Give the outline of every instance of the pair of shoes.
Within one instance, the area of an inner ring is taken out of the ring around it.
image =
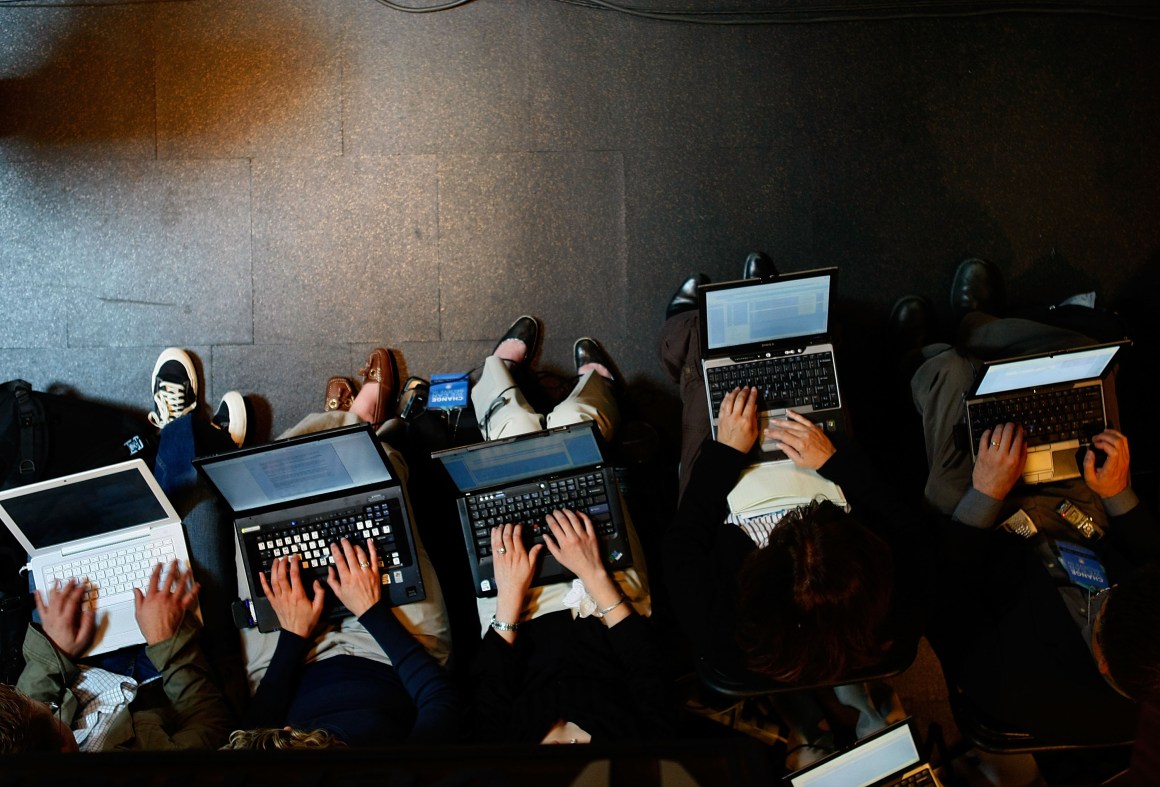
[[[957,325],[966,314],[972,311],[979,311],[1000,317],[1005,307],[1005,290],[1002,275],[994,263],[978,258],[970,258],[960,263],[955,273],[951,289],[951,308],[954,321]]]
[[[244,397],[237,391],[230,390],[224,394],[211,420],[212,425],[228,434],[236,447],[241,448],[245,441],[248,425],[248,418],[246,405]]]
[[[889,332],[892,348],[897,356],[902,357],[918,351],[931,342],[935,327],[935,318],[932,304],[926,297],[915,295],[906,295],[894,303],[889,319]]]
[[[152,393],[154,404],[152,411],[148,415],[148,422],[161,429],[178,418],[191,412],[197,407],[198,397],[197,374],[191,358],[185,351],[178,348],[166,348],[159,356],[152,371]]]
[[[153,410],[148,414],[148,420],[158,428],[162,428],[177,419],[195,410],[198,403],[198,391],[196,371],[190,356],[179,348],[167,348],[159,355],[152,373]],[[241,447],[245,439],[248,421],[244,397],[238,391],[228,391],[223,397],[211,420],[213,426],[226,432],[237,447]]]
[[[510,341],[523,343],[525,349],[522,357],[518,360],[504,359],[511,370],[523,369],[529,366],[538,348],[540,337],[540,326],[538,320],[531,316],[525,315],[516,319],[496,344],[491,354],[495,355],[503,343]]]
[[[697,307],[697,293],[698,287],[710,283],[709,277],[702,273],[697,273],[683,281],[672,297],[666,309],[666,319]]]
[[[765,279],[777,277],[779,272],[769,255],[761,251],[749,253],[743,266],[742,279]]]
[[[363,387],[372,382],[379,384],[378,394],[371,410],[370,422],[376,426],[384,422],[393,410],[394,398],[399,389],[399,375],[396,361],[392,352],[383,348],[375,348],[368,356],[366,363],[357,373],[363,378]]]
[[[371,382],[378,383],[378,394],[372,407],[370,422],[376,426],[384,422],[393,409],[395,395],[399,388],[399,376],[397,364],[392,352],[384,348],[375,348],[368,356],[366,363],[358,372],[362,379],[362,387]],[[354,382],[349,378],[341,376],[333,376],[327,380],[324,399],[324,412],[339,411],[349,411],[353,405],[356,394]]]

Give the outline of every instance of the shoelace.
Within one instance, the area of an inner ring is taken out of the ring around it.
[[[148,414],[148,418],[151,423],[159,428],[163,427],[172,421],[194,409],[196,401],[186,406],[185,401],[185,389],[182,384],[161,381],[157,384],[159,388],[154,395],[156,410]]]

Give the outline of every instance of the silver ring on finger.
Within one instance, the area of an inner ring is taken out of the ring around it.
[[[366,569],[370,567],[370,563],[368,562],[360,562],[360,567],[365,570]]]
[[[503,555],[501,554],[506,554],[507,550],[506,547],[502,546],[497,549],[497,553]]]
[[[1000,442],[996,441],[991,441],[990,444],[993,447],[998,447],[1000,446]]]

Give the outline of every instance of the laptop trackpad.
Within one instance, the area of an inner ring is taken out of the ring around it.
[[[1029,453],[1022,474],[1024,481],[1031,483],[1040,483],[1077,477],[1080,473],[1075,460],[1075,453],[1073,449],[1066,449],[1053,451],[1036,451]]]
[[[1072,448],[1067,448],[1051,452],[1053,468],[1054,468],[1053,477],[1056,479],[1064,479],[1078,476],[1082,474],[1076,461],[1076,451]]]
[[[1053,468],[1053,453],[1049,451],[1037,451],[1028,454],[1023,470],[1023,474],[1039,473],[1050,472]]]

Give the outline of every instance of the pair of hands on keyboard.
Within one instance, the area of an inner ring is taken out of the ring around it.
[[[788,457],[797,465],[811,469],[818,469],[835,453],[836,449],[820,427],[801,415],[791,410],[787,410],[785,419],[771,420],[765,434],[766,439],[776,441]],[[758,391],[752,387],[735,388],[724,396],[719,412],[717,440],[746,455],[753,447],[759,434],[757,411]]]
[[[491,530],[493,568],[498,589],[496,619],[511,624],[519,621],[535,572],[536,560],[545,547],[559,563],[577,576],[600,610],[614,604],[622,595],[619,587],[608,573],[600,554],[600,545],[595,527],[587,514],[564,509],[550,513],[545,518],[548,530],[544,535],[544,544],[536,544],[529,551],[523,543],[521,525],[503,524]],[[626,603],[608,613],[604,620],[610,628],[631,613],[631,607]],[[515,632],[503,631],[497,633],[510,642],[514,641]]]
[[[981,437],[972,476],[972,484],[975,489],[997,500],[1004,500],[1021,477],[1027,454],[1022,427],[1013,423],[1006,423],[985,431]],[[1092,446],[1106,454],[1105,462],[1097,469],[1095,451],[1088,449],[1083,459],[1082,470],[1086,484],[1103,499],[1113,497],[1128,487],[1130,475],[1130,453],[1126,436],[1114,429],[1107,429],[1092,438]]]
[[[281,628],[304,638],[310,637],[320,620],[324,609],[325,597],[320,581],[314,580],[312,597],[307,595],[301,576],[300,559],[298,554],[274,559],[269,580],[259,572],[260,584],[278,619]],[[358,618],[381,599],[381,580],[377,550],[373,539],[368,539],[366,549],[343,538],[340,543],[329,545],[335,564],[328,569],[327,584],[341,603]]]
[[[149,645],[164,641],[175,634],[187,610],[195,606],[200,586],[192,580],[192,571],[182,571],[177,561],[172,561],[162,576],[165,565],[160,563],[155,566],[146,590],[134,589],[135,614],[139,628]],[[96,629],[96,618],[93,610],[82,610],[87,584],[74,578],[62,587],[58,582],[47,590],[46,599],[37,589],[34,599],[40,617],[43,632],[61,653],[73,659],[84,653],[91,643]]]

